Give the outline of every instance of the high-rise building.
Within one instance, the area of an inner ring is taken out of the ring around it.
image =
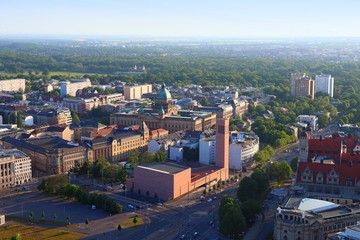
[[[315,93],[320,92],[326,93],[331,97],[333,97],[334,83],[334,78],[329,75],[316,75],[315,80]]]
[[[216,119],[216,152],[215,154],[216,158],[215,160],[216,166],[220,167],[224,169],[224,175],[220,177],[223,180],[227,180],[229,176],[229,119],[218,119],[220,118]]]
[[[291,95],[295,97],[302,97],[300,96],[307,97],[312,97],[310,98],[314,99],[314,80],[310,77],[305,74],[295,73],[296,74],[291,74],[291,86],[290,84],[291,90]]]

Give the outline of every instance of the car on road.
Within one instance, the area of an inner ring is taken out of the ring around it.
[[[185,239],[186,237],[186,235],[184,234],[182,235],[181,235],[180,239]]]
[[[131,209],[134,209],[134,206],[130,204],[128,204],[127,207]]]
[[[194,232],[194,237],[198,237],[199,235],[199,233],[198,232]]]
[[[210,198],[206,201],[209,203],[213,202],[212,201],[212,199]]]
[[[158,206],[162,206],[164,205],[160,202],[157,202],[156,205]]]
[[[200,196],[200,201],[204,201],[205,199],[205,197],[204,196]]]
[[[215,222],[211,221],[210,220],[209,225],[213,225],[213,223]]]
[[[215,196],[214,195],[213,200],[216,200],[218,198]]]
[[[25,191],[29,191],[30,189],[30,187],[28,186],[23,186],[22,190],[23,189]]]

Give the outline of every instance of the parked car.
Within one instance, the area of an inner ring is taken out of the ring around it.
[[[23,189],[25,191],[29,191],[30,189],[30,187],[28,186],[23,186],[22,190]]]

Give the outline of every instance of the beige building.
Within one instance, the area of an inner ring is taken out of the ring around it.
[[[89,160],[94,161],[101,157],[103,157],[109,161],[115,161],[126,160],[129,156],[130,152],[138,148],[140,152],[144,152],[149,141],[149,130],[144,122],[140,127],[139,131],[129,131],[112,134],[104,137],[98,137],[90,141],[84,143],[88,148],[88,154]]]
[[[130,100],[137,99],[135,98],[141,99],[143,94],[150,93],[152,92],[152,85],[150,84],[143,84],[145,85],[128,86],[124,86],[124,92],[125,100]]]
[[[24,152],[30,156],[32,163],[32,167],[36,170],[48,174],[60,174],[65,173],[69,171],[75,167],[76,161],[81,165],[87,157],[86,149],[82,146],[78,144],[71,142],[65,140],[58,137],[36,138],[30,139],[26,141],[22,140],[15,139],[9,136],[2,138],[2,142],[3,146],[8,147],[15,147]]]
[[[291,95],[295,97],[311,97],[313,100],[314,98],[314,91],[315,81],[308,76],[304,74],[294,73],[296,74],[291,74]]]
[[[31,181],[32,175],[31,161],[30,157],[23,152],[16,149],[0,149],[0,189],[25,183]]]
[[[7,80],[0,80],[0,91],[5,91],[16,92],[20,90],[25,91],[25,79],[11,79]]]
[[[123,95],[119,93],[114,94],[104,95],[103,96],[87,98],[78,98],[74,99],[70,98],[64,98],[62,103],[64,107],[69,108],[71,111],[76,112],[79,114],[83,114],[85,111],[89,111],[95,108],[103,106],[103,105],[112,103],[123,100]]]
[[[183,130],[197,131],[201,131],[209,129],[215,125],[216,121],[216,114],[209,112],[201,112],[189,110],[185,110],[179,111],[172,103],[172,96],[163,83],[162,87],[156,95],[153,104],[151,108],[140,108],[136,111],[125,113],[120,112],[112,114],[110,117],[110,124],[114,124],[122,126],[140,125],[143,120],[150,129],[157,129],[162,128],[167,130],[171,133]]]

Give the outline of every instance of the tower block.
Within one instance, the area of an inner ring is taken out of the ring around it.
[[[217,118],[216,121],[216,166],[223,168],[221,179],[226,181],[229,177],[229,119],[223,119]]]

